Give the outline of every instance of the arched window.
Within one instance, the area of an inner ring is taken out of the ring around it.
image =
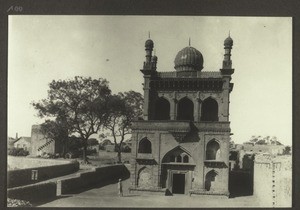
[[[183,162],[186,163],[190,162],[189,161],[189,159],[187,155],[186,154],[183,158]]]
[[[209,172],[208,172],[205,177],[205,188],[208,192],[209,191],[214,188],[213,183],[215,180],[216,175],[217,177],[217,173],[213,170]]]
[[[151,143],[147,138],[143,138],[139,143],[138,153],[152,153]]]
[[[210,97],[206,99],[205,99],[202,104],[201,119],[201,121],[218,121],[218,102]]]
[[[182,158],[179,154],[176,158],[176,162],[182,162]]]
[[[214,140],[210,141],[207,145],[206,152],[206,160],[218,160],[220,157],[220,148],[219,143]]]
[[[169,120],[170,118],[170,105],[169,101],[161,97],[161,98],[158,99],[155,104],[155,112],[154,119],[157,120]]]
[[[186,97],[185,97],[178,102],[177,117],[178,120],[189,120],[193,121],[194,119],[194,105],[192,101]]]

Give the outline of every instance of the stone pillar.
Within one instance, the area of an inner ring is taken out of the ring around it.
[[[149,111],[150,95],[150,76],[148,75],[144,75],[144,89],[143,87],[144,93],[144,99],[143,112],[143,116],[144,120],[148,120],[149,118]]]
[[[170,107],[170,119],[172,120],[176,120],[176,99],[172,98],[171,100]]]
[[[221,104],[219,104],[219,121],[228,121],[229,119],[229,88],[230,90],[229,85],[230,81],[228,77],[226,77],[225,79],[224,77],[223,89],[223,98],[222,96],[223,103]]]

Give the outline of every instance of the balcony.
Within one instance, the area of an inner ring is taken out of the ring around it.
[[[220,121],[212,122],[193,122],[189,121],[171,120],[164,120],[166,121],[158,120],[140,120],[142,121],[137,121],[133,122],[132,127],[133,130],[155,130],[168,131],[172,133],[187,133],[191,131],[192,130],[200,131],[225,132],[230,132],[230,122],[218,122]]]
[[[155,164],[156,162],[152,154],[150,153],[138,153],[136,159],[136,161],[140,164]]]
[[[226,168],[228,167],[225,163],[224,161],[216,160],[204,160],[204,165],[209,168]]]

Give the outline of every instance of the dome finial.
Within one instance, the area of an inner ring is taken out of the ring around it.
[[[150,31],[148,31],[148,37],[150,40]]]
[[[189,46],[191,46],[191,38],[189,36]]]
[[[229,31],[229,38],[230,36],[230,29]]]

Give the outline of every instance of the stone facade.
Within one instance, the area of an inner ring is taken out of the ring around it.
[[[154,43],[150,39],[146,41],[146,61],[141,71],[144,75],[144,105],[143,120],[133,122],[132,131],[131,186],[130,190],[143,192],[154,192],[170,194],[200,194],[229,195],[228,187],[229,171],[229,144],[230,138],[229,105],[229,96],[232,89],[231,76],[234,71],[231,67],[230,54],[233,42],[230,37],[225,40],[224,45],[225,52],[223,66],[218,72],[209,72],[201,71],[203,67],[203,57],[199,51],[189,46],[180,51],[175,59],[175,72],[156,72],[157,57],[152,55]]]

